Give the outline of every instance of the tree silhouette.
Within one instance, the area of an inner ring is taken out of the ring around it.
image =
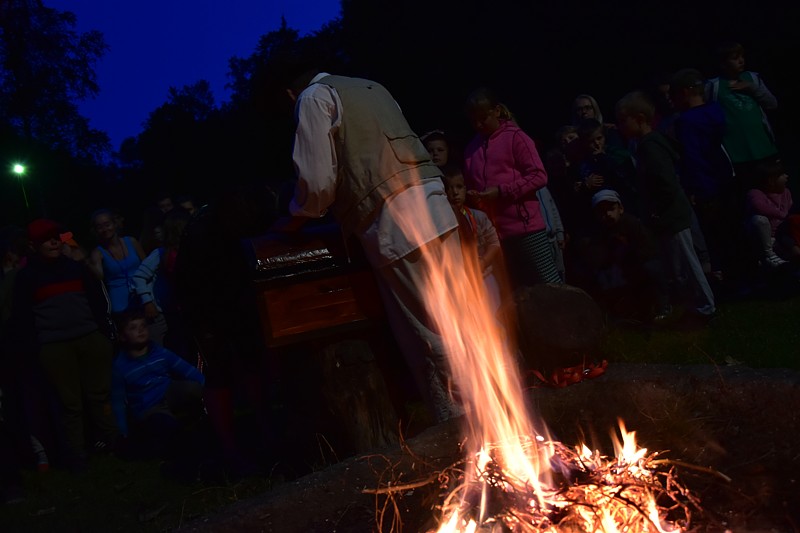
[[[40,0],[4,0],[0,5],[0,107],[0,120],[9,125],[23,138],[37,141],[47,147],[65,150],[75,156],[99,162],[108,155],[110,148],[108,135],[91,127],[88,120],[78,112],[77,103],[99,93],[94,66],[107,49],[102,34],[96,31],[80,33],[75,30],[76,18],[72,12],[63,12],[44,6]]]

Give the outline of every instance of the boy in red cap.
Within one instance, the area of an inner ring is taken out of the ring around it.
[[[94,449],[102,449],[115,438],[116,434],[109,401],[111,380],[112,346],[109,337],[111,333],[107,299],[99,282],[84,265],[63,255],[62,228],[56,222],[45,219],[37,219],[28,226],[28,235],[35,253],[19,272],[15,283],[9,329],[13,349],[20,353],[38,353],[40,363],[46,377],[53,385],[62,406],[62,422],[69,447],[67,461],[72,470],[84,470],[86,461],[86,451],[83,420],[85,406],[89,409],[95,432]]]

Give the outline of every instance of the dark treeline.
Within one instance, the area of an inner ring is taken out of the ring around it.
[[[792,97],[799,85],[792,67],[800,49],[800,40],[793,38],[800,5],[775,1],[749,2],[675,0],[671,2],[639,2],[620,0],[598,3],[560,1],[520,2],[509,0],[407,1],[342,0],[341,17],[302,39],[289,23],[264,35],[250,57],[229,60],[231,100],[220,104],[204,81],[170,91],[164,104],[152,111],[139,136],[125,140],[115,153],[92,159],[22,131],[6,119],[0,131],[0,160],[7,165],[20,158],[28,160],[31,171],[25,185],[32,207],[24,208],[19,181],[7,172],[0,181],[0,224],[22,224],[41,214],[64,221],[80,234],[88,225],[88,214],[99,205],[118,207],[134,225],[156,192],[190,193],[207,202],[220,188],[239,183],[260,182],[281,189],[291,180],[292,109],[285,95],[274,82],[282,60],[300,50],[318,57],[320,66],[341,74],[367,77],[383,83],[395,96],[418,134],[438,127],[462,142],[472,134],[463,112],[464,97],[476,86],[489,85],[511,108],[523,128],[545,149],[550,143],[555,129],[569,120],[570,103],[577,93],[595,95],[608,122],[613,119],[613,103],[628,90],[648,87],[655,76],[689,66],[714,75],[713,46],[721,40],[737,40],[745,46],[748,68],[760,72],[779,99],[780,107],[773,120],[784,157],[793,171],[796,167],[795,155],[788,149],[798,136],[790,121],[799,109]],[[6,53],[12,46],[8,31],[2,33]],[[1,90],[7,93],[9,77],[4,73]]]

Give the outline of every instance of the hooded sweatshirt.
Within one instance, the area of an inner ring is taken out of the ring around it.
[[[545,229],[545,223],[542,217],[536,192],[547,184],[547,175],[533,141],[512,121],[501,121],[499,128],[488,137],[477,135],[470,143],[465,152],[464,176],[468,188],[481,191],[494,186],[499,186],[500,196],[492,205],[480,206],[493,220],[501,240]]]
[[[682,148],[681,181],[687,194],[693,194],[700,200],[708,200],[718,196],[723,189],[729,188],[732,184],[732,168],[730,160],[722,147],[726,127],[725,116],[721,106],[714,101],[687,110],[681,113],[675,124],[675,133]]]
[[[676,171],[679,155],[677,149],[669,139],[657,131],[652,131],[640,139],[636,153],[637,165],[637,184],[641,194],[642,208],[641,206],[642,220],[660,235],[673,235],[690,227],[691,213],[691,206],[686,195],[681,187]]]

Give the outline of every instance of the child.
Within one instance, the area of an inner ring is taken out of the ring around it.
[[[430,156],[433,163],[440,168],[444,167],[449,163],[450,149],[449,144],[444,134],[441,130],[435,130],[422,136],[421,139]]]
[[[114,361],[112,376],[112,407],[120,433],[126,439],[139,429],[141,440],[139,450],[147,454],[164,455],[174,448],[178,426],[175,420],[175,413],[188,408],[200,406],[204,376],[195,368],[173,353],[151,341],[146,318],[141,311],[133,310],[121,314],[117,320],[122,348]],[[129,414],[134,423],[133,432],[129,426]]]
[[[553,258],[561,282],[564,283],[566,278],[564,257],[563,253],[566,246],[566,234],[564,225],[558,208],[555,200],[546,185],[537,191],[537,196],[540,206],[541,213],[546,225],[547,236]]]
[[[763,161],[776,158],[778,153],[773,133],[765,111],[777,109],[777,100],[756,72],[745,71],[744,49],[740,43],[727,42],[720,45],[717,50],[720,72],[720,76],[709,80],[706,86],[706,100],[718,102],[724,110],[727,126],[724,138],[724,146],[745,189],[753,186],[756,166]]]
[[[192,219],[192,215],[182,207],[175,207],[165,215],[163,224],[164,244],[152,251],[141,263],[132,277],[134,289],[143,306],[145,317],[149,320],[150,338],[189,361],[189,351],[186,341],[188,334],[183,326],[180,312],[175,293],[175,267],[180,240],[186,226]]]
[[[691,206],[679,183],[675,167],[679,154],[668,139],[651,127],[656,109],[643,92],[636,91],[626,95],[615,105],[619,130],[624,137],[637,141],[637,188],[642,204],[640,212],[644,223],[654,231],[663,249],[664,263],[671,268],[673,279],[679,279],[682,265],[688,279],[698,298],[696,310],[701,317],[711,317],[716,311],[713,295],[695,251],[690,228],[691,218]]]
[[[775,239],[777,230],[787,217],[792,205],[792,196],[790,191],[786,186],[788,177],[780,163],[765,163],[757,167],[757,174],[760,184],[759,188],[753,189],[747,193],[748,221],[748,227],[757,243],[762,262],[769,267],[777,267],[787,263],[775,253]]]
[[[573,99],[572,114],[572,123],[576,128],[582,122],[588,119],[592,119],[597,121],[602,125],[607,144],[622,148],[624,144],[614,124],[603,123],[603,116],[598,103],[592,95],[584,94],[580,94]]]
[[[602,188],[614,189],[630,206],[635,206],[636,202],[633,184],[634,168],[630,155],[626,150],[607,146],[606,141],[606,129],[598,120],[590,118],[580,122],[577,129],[580,144],[583,154],[583,159],[580,165],[580,185],[592,195]]]
[[[492,223],[483,211],[469,208],[465,204],[467,190],[461,170],[454,166],[448,166],[443,169],[443,180],[447,196],[459,220],[459,233],[461,238],[462,246],[470,248],[470,255],[477,251],[478,265],[493,309],[498,310],[501,302],[499,285],[493,273],[493,265],[500,255],[501,248],[497,233]]]
[[[548,174],[548,188],[558,208],[559,214],[564,227],[564,242],[578,242],[592,224],[589,211],[587,194],[580,179],[579,164],[581,157],[579,146],[577,127],[568,124],[558,129],[555,136],[556,146],[548,152],[545,166]]]
[[[20,353],[38,353],[41,368],[55,389],[62,408],[61,419],[69,449],[67,460],[68,466],[77,473],[86,469],[86,457],[84,407],[90,411],[96,437],[93,448],[97,451],[104,449],[117,437],[109,406],[110,380],[113,349],[109,338],[111,331],[108,313],[108,301],[101,285],[85,265],[63,255],[62,229],[55,221],[38,218],[28,225],[28,236],[36,253],[17,274],[13,291],[12,312],[7,329],[13,349]]]
[[[722,145],[726,128],[724,111],[717,102],[705,102],[704,95],[705,82],[701,73],[694,69],[682,69],[673,76],[670,84],[671,98],[676,108],[680,113],[675,122],[675,135],[682,148],[680,167],[681,183],[693,206],[702,232],[709,249],[711,268],[717,277],[735,267],[734,251],[737,238],[736,228],[741,226],[741,200],[734,184],[732,166]]]
[[[614,295],[627,295],[633,298],[635,305],[633,311],[649,314],[654,306],[653,322],[664,321],[671,313],[667,280],[654,236],[638,218],[626,212],[622,199],[617,192],[609,189],[602,189],[592,196],[592,208],[595,218],[600,224],[596,227],[589,244],[587,262],[594,274],[592,282],[594,295],[601,301],[609,305],[616,311],[620,311],[617,301],[624,301],[628,298],[614,299]]]
[[[494,221],[513,286],[561,282],[550,247],[536,192],[547,184],[547,176],[533,140],[516,125],[504,107],[485,89],[478,89],[469,96],[468,109],[476,134],[466,150],[464,172],[470,200],[478,203]]]

